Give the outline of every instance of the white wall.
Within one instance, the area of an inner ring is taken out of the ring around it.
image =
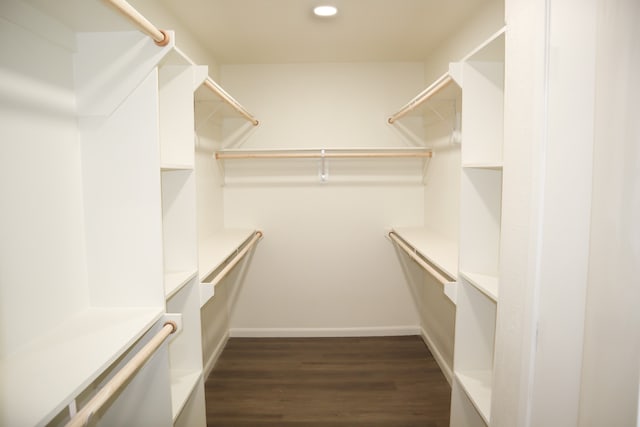
[[[329,164],[329,183],[319,184],[317,161],[293,161],[266,163],[256,162],[226,162],[227,185],[224,190],[225,227],[259,227],[265,234],[256,251],[232,312],[231,325],[232,333],[250,335],[320,335],[417,332],[420,321],[412,296],[391,243],[383,237],[385,228],[394,225],[422,225],[423,197],[419,164],[383,160],[341,163],[335,160]],[[418,91],[423,84],[422,64],[298,64],[294,65],[238,65],[221,67],[222,84],[262,122],[242,148],[367,147],[402,146],[409,145],[386,122],[386,117]]]
[[[507,60],[506,79],[502,271],[496,347],[492,424],[496,426],[533,425],[635,425],[637,413],[638,374],[637,305],[637,227],[634,219],[638,212],[637,85],[633,77],[638,71],[637,31],[634,26],[638,16],[637,2],[576,1],[539,4],[516,0],[507,2]]]
[[[597,31],[595,137],[590,256],[580,408],[580,426],[631,426],[637,424],[640,341],[638,334],[640,290],[638,278],[640,274],[640,227],[637,222],[640,217],[640,115],[640,85],[637,78],[640,73],[640,31],[637,24],[640,17],[640,3],[633,0],[606,1],[598,3]]]

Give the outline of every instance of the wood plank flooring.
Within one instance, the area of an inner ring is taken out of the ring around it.
[[[232,338],[228,342],[205,385],[208,427],[273,427],[278,426],[321,427],[357,427],[445,427],[449,426],[450,387],[435,361],[419,336],[404,337],[330,338]]]

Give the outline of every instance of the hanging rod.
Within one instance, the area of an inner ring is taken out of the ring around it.
[[[428,272],[437,280],[444,285],[453,281],[446,277],[437,270],[432,266],[426,262],[417,254],[415,250],[406,244],[395,232],[392,231],[388,233],[389,238],[394,242],[404,251],[417,263],[424,269]]]
[[[157,28],[125,0],[104,0],[110,4],[133,23],[144,33],[151,37],[158,46],[166,46],[170,40],[169,34],[165,31]]]
[[[212,91],[224,101],[255,126],[259,125],[259,121],[254,117],[239,103],[230,95],[215,82],[211,78],[207,78],[203,84]]]
[[[225,265],[225,267],[221,270],[218,273],[210,282],[205,282],[205,284],[211,286],[215,287],[244,257],[258,241],[262,238],[263,234],[261,231],[256,231],[250,241],[240,250],[236,253],[231,261]]]
[[[437,93],[449,84],[454,79],[447,73],[441,77],[424,90],[411,100],[397,112],[388,118],[388,123],[391,124],[419,106]]]
[[[215,157],[220,160],[229,159],[293,159],[298,158],[305,159],[348,158],[427,158],[432,157],[432,152],[430,149],[408,150],[392,150],[382,151],[374,149],[335,150],[327,149],[313,150],[290,150],[236,151],[226,151],[216,152]]]
[[[168,336],[177,331],[177,325],[172,321],[168,321],[163,326],[161,330],[103,387],[99,391],[86,405],[71,418],[66,427],[75,427],[86,426],[94,414],[102,408],[122,387],[146,362],[164,342]]]

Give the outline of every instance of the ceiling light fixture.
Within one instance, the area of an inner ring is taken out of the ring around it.
[[[337,14],[337,8],[334,6],[326,5],[322,5],[314,8],[313,11],[316,16],[324,17],[328,17],[333,16]]]

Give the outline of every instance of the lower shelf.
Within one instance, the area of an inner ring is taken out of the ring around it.
[[[213,272],[247,240],[256,231],[252,229],[224,229],[218,231],[204,239],[200,239],[198,243],[199,255],[199,263],[198,267],[201,283]]]
[[[164,276],[165,298],[168,299],[170,298],[189,282],[192,278],[196,276],[197,272],[195,269],[191,271],[166,272]]]
[[[497,302],[498,298],[499,278],[495,275],[491,275],[468,272],[469,271],[460,271],[460,275],[476,288],[484,294],[489,298],[495,302]]]
[[[97,378],[163,315],[163,308],[130,309],[122,308],[89,308],[63,322],[44,336],[29,344],[21,350],[0,361],[0,381],[3,386],[0,392],[0,425],[45,425]]]
[[[490,415],[492,390],[491,386],[492,380],[492,371],[467,371],[465,372],[456,372],[455,377],[463,390],[486,424],[489,424]]]
[[[172,407],[173,420],[175,421],[182,411],[187,401],[197,385],[203,372],[199,371],[191,371],[171,370],[171,385]]]

